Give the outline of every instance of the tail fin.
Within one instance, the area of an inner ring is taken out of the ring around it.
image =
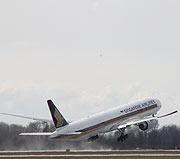
[[[68,124],[68,123],[64,118],[63,116],[56,107],[52,101],[53,100],[49,100],[47,101],[49,108],[49,109],[51,113],[55,128],[63,127],[64,126]]]

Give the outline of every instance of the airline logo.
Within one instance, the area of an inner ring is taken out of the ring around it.
[[[55,109],[54,116],[54,117],[56,120],[55,125],[57,126],[55,127],[59,127],[63,126],[63,118],[57,109]]]

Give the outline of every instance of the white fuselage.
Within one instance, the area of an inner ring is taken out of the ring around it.
[[[158,99],[152,98],[147,98],[142,100],[131,103],[121,106],[116,107],[100,113],[82,119],[71,123],[63,127],[56,129],[56,131],[49,137],[64,140],[72,140],[72,141],[88,139],[88,138],[101,133],[105,133],[110,131],[117,130],[118,126],[122,125],[123,124],[132,120],[143,118],[148,116],[156,114],[159,109],[160,109],[161,105],[160,101]]]

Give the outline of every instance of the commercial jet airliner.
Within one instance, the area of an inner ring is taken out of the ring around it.
[[[71,141],[76,141],[83,140],[94,141],[102,134],[113,131],[119,131],[119,136],[117,140],[120,141],[124,141],[129,136],[125,132],[125,130],[130,128],[134,126],[138,127],[140,130],[145,131],[156,126],[157,122],[157,119],[171,115],[178,112],[177,110],[167,114],[159,116],[155,116],[161,107],[161,103],[158,99],[152,98],[147,98],[142,100],[137,101],[121,106],[116,107],[105,111],[100,113],[98,113],[83,119],[68,123],[67,121],[59,111],[52,101],[51,99],[47,101],[54,125],[56,129],[54,132],[50,132],[28,133],[22,133],[19,135],[38,136],[48,136],[52,139],[57,139]],[[31,119],[44,122],[48,122],[50,120],[27,117],[12,114],[2,113],[2,114]]]

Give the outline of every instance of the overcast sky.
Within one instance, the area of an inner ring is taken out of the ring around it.
[[[180,1],[176,0],[151,0],[149,1],[139,0],[52,0],[2,0],[0,3],[0,112],[12,113],[42,118],[51,119],[46,102],[50,97],[68,120],[73,120],[142,98],[147,97],[155,97],[161,100],[163,107],[157,114],[161,114],[178,109],[180,112],[180,5]],[[161,119],[160,125],[175,124],[180,125],[180,115],[178,114],[168,118]],[[8,117],[0,115],[0,121],[9,123],[26,124],[30,121],[12,117]]]

